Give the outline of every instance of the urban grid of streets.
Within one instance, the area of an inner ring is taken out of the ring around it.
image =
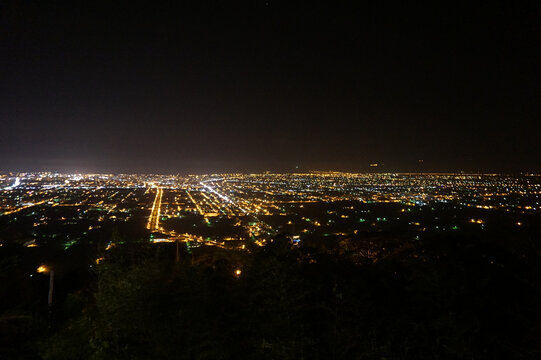
[[[485,217],[496,211],[514,214],[513,223],[517,226],[525,225],[524,216],[540,212],[541,176],[533,174],[508,175],[492,174],[357,174],[330,172],[301,174],[236,174],[183,176],[177,175],[119,175],[97,174],[20,173],[0,174],[0,215],[8,222],[30,217],[33,223],[32,234],[37,245],[44,238],[57,236],[48,228],[54,224],[73,226],[84,220],[89,224],[84,233],[98,229],[105,223],[133,221],[142,218],[153,242],[183,241],[222,246],[229,240],[242,241],[250,240],[259,245],[280,232],[286,232],[297,238],[313,235],[349,236],[357,231],[377,231],[393,226],[401,226],[419,231],[446,231],[467,226],[466,222],[481,227],[485,226]],[[451,209],[457,214],[460,209],[475,209],[475,214],[464,214],[467,218],[457,218],[446,224],[437,214],[433,216],[421,215],[424,210],[437,210],[443,206]],[[66,248],[83,237],[74,236],[65,242]],[[375,206],[387,207],[383,215],[378,215]]]

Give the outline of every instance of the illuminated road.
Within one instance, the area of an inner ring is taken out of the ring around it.
[[[157,192],[153,204],[147,225],[147,229],[154,231],[158,231],[160,230],[159,221],[160,215],[163,190],[162,188],[157,188]]]
[[[17,208],[13,210],[4,212],[3,215],[7,215],[15,213],[28,208],[46,203],[53,200],[55,198],[50,198],[52,199],[49,199],[41,201],[34,203],[27,204],[23,206]]]
[[[10,186],[3,188],[6,190],[11,190],[16,187],[20,185],[20,178],[18,177],[17,176],[13,184]]]
[[[188,196],[192,202],[195,206],[200,215],[205,216],[205,212],[201,209],[199,205],[192,196],[188,190],[186,190],[186,192]]]
[[[271,226],[258,218],[255,214],[251,214],[250,209],[245,207],[241,205],[240,199],[236,199],[236,201],[227,196],[222,194],[216,190],[217,185],[210,182],[213,181],[224,180],[222,179],[218,179],[214,180],[210,180],[202,181],[199,184],[203,186],[204,191],[207,191],[218,197],[220,199],[224,201],[224,204],[227,208],[227,205],[232,205],[236,207],[242,211],[246,215],[251,217],[254,221],[256,225],[251,225],[249,230],[250,234],[257,236],[261,233],[266,232],[269,234],[276,232]],[[250,201],[242,201],[243,205],[250,205]],[[262,209],[256,205],[257,210],[259,211]],[[212,185],[206,184],[208,183]]]

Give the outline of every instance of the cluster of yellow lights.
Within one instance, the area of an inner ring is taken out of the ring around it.
[[[200,208],[198,204],[194,199],[190,193],[189,191],[186,191],[191,201],[192,201],[200,215],[205,215],[205,212]]]
[[[7,215],[12,214],[31,207],[43,204],[50,200],[45,200],[34,203],[28,204],[24,206],[22,206],[10,211],[6,211],[2,214]]]
[[[484,224],[485,222],[484,220],[480,219],[470,219],[470,223]]]
[[[151,211],[147,225],[147,229],[154,230],[159,230],[159,223],[161,204],[163,193],[163,189],[158,187],[157,190],[156,197],[155,197]]]

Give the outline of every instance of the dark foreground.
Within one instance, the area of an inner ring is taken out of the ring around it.
[[[0,318],[1,359],[367,359],[535,359],[541,357],[541,300],[539,243],[530,237],[509,242],[498,237],[471,237],[464,234],[429,238],[418,241],[394,243],[390,240],[339,242],[329,238],[312,244],[294,245],[283,235],[264,247],[254,247],[250,253],[215,248],[188,253],[182,246],[179,263],[175,262],[174,244],[157,245],[130,241],[107,252],[104,260],[87,271],[75,269],[58,276],[58,290],[51,310],[46,305],[47,275],[37,275],[31,287],[22,287],[17,275],[9,270],[16,258],[8,256],[10,249],[3,248],[1,286],[3,306],[12,305]],[[385,256],[378,255],[385,246]]]

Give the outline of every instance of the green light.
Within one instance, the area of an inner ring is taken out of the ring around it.
[[[76,240],[71,240],[64,243],[64,250],[66,250],[77,242]]]

